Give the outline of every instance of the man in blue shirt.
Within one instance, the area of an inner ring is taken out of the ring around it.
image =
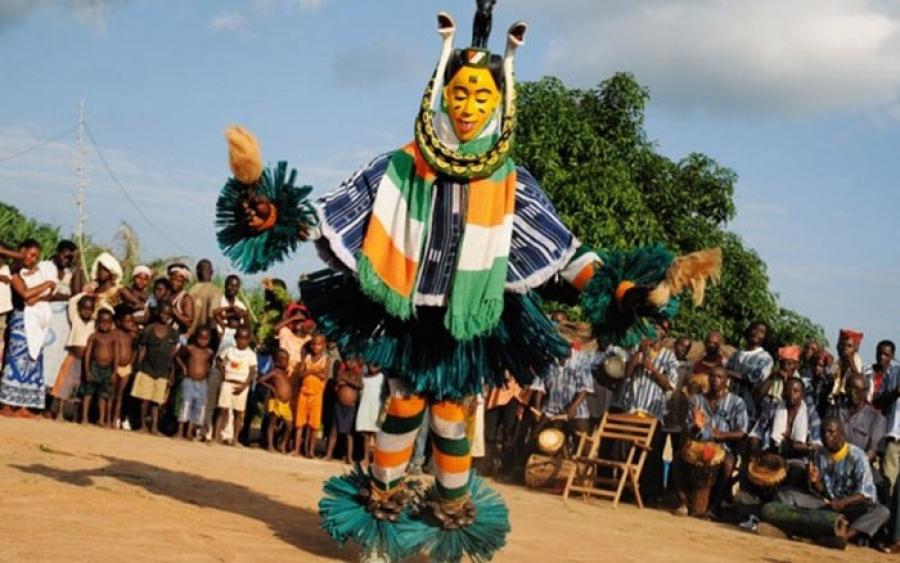
[[[730,479],[735,467],[735,458],[734,449],[739,447],[747,432],[749,424],[746,405],[741,398],[728,391],[728,374],[723,367],[716,367],[708,374],[710,385],[707,394],[698,394],[690,397],[685,426],[687,433],[686,439],[720,443],[726,450],[726,458],[719,467],[714,490],[709,506],[709,511],[716,511],[721,504],[731,483]],[[677,515],[687,515],[687,489],[685,485],[685,464],[679,459],[676,477],[680,506],[676,511]]]
[[[808,477],[809,492],[789,487],[782,489],[776,494],[775,501],[800,508],[830,510],[842,513],[851,524],[844,541],[851,542],[863,535],[871,539],[890,517],[889,510],[877,502],[876,490],[870,465],[865,452],[845,440],[840,419],[828,417],[822,427],[824,447],[818,450],[808,468]]]

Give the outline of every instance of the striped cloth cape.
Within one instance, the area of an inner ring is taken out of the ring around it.
[[[567,271],[573,266],[571,277],[577,276],[586,264],[568,264],[581,245],[556,214],[555,208],[529,171],[520,165],[516,170],[517,186],[513,226],[506,283],[506,290],[521,293],[540,286],[563,268]],[[357,271],[357,253],[361,248],[379,184],[388,166],[392,153],[386,153],[376,157],[339,186],[319,200],[316,205],[322,236],[317,242],[317,249],[321,259],[333,268]],[[596,254],[591,253],[596,261]]]
[[[517,166],[512,225],[504,290],[523,293],[540,286],[557,274],[580,288],[589,277],[598,258],[596,254],[585,249],[558,217],[554,207],[527,169]],[[337,188],[323,197],[316,205],[322,236],[317,241],[317,249],[321,258],[333,268],[358,272],[360,254],[374,208],[376,197],[394,153],[386,153],[375,158]],[[430,280],[420,279],[415,289],[431,286]],[[446,268],[433,268],[431,272],[446,271]],[[440,214],[433,212],[432,217],[439,218]]]
[[[389,313],[401,319],[410,318],[414,309],[414,293],[433,210],[433,187],[437,177],[414,142],[393,153],[380,182],[358,260],[358,275],[361,288],[366,295],[382,304]],[[455,338],[466,340],[488,331],[496,326],[502,312],[504,288],[515,206],[516,171],[511,159],[488,177],[469,179],[465,221],[444,324]]]

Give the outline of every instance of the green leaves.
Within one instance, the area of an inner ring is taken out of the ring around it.
[[[753,250],[745,248],[740,238],[724,228],[736,213],[733,197],[738,174],[705,155],[693,152],[678,162],[658,153],[644,129],[644,112],[650,93],[629,74],[619,72],[592,89],[568,89],[554,76],[518,85],[518,124],[513,158],[534,173],[565,222],[582,241],[599,248],[622,249],[662,241],[668,248],[681,254],[713,246],[723,246],[724,260],[721,285],[708,290],[703,308],[684,307],[675,322],[675,333],[701,337],[710,329],[719,329],[732,342],[737,344],[746,325],[759,318],[773,325],[773,344],[799,342],[810,336],[823,339],[822,329],[804,317],[779,307],[776,296],[770,290],[765,264]]]
[[[52,254],[60,237],[59,228],[38,222],[21,214],[17,208],[0,202],[0,244],[10,248],[14,248],[26,239],[33,238],[40,242],[45,256]]]

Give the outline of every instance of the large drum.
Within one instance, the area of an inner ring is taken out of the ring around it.
[[[689,441],[682,450],[682,455],[688,474],[688,511],[693,516],[701,516],[707,513],[709,506],[710,494],[720,467],[725,458],[725,449],[717,443],[705,441]]]
[[[770,498],[785,480],[788,474],[788,469],[787,464],[782,456],[774,453],[765,453],[749,462],[747,469],[747,477],[749,482],[757,489],[760,494]]]
[[[574,464],[561,456],[551,456],[535,453],[528,458],[525,469],[525,483],[528,488],[541,489],[561,493],[565,487],[568,476]]]
[[[834,538],[845,538],[848,530],[848,521],[842,514],[829,510],[814,510],[799,508],[790,505],[774,502],[763,505],[761,517],[763,521],[777,527],[784,532],[792,536],[802,537],[811,539]]]

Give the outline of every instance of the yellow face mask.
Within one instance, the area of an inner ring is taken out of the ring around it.
[[[444,96],[455,133],[461,142],[466,142],[475,138],[492,116],[500,103],[501,99],[501,94],[490,72],[485,68],[478,68],[467,66],[463,66],[444,87]]]

